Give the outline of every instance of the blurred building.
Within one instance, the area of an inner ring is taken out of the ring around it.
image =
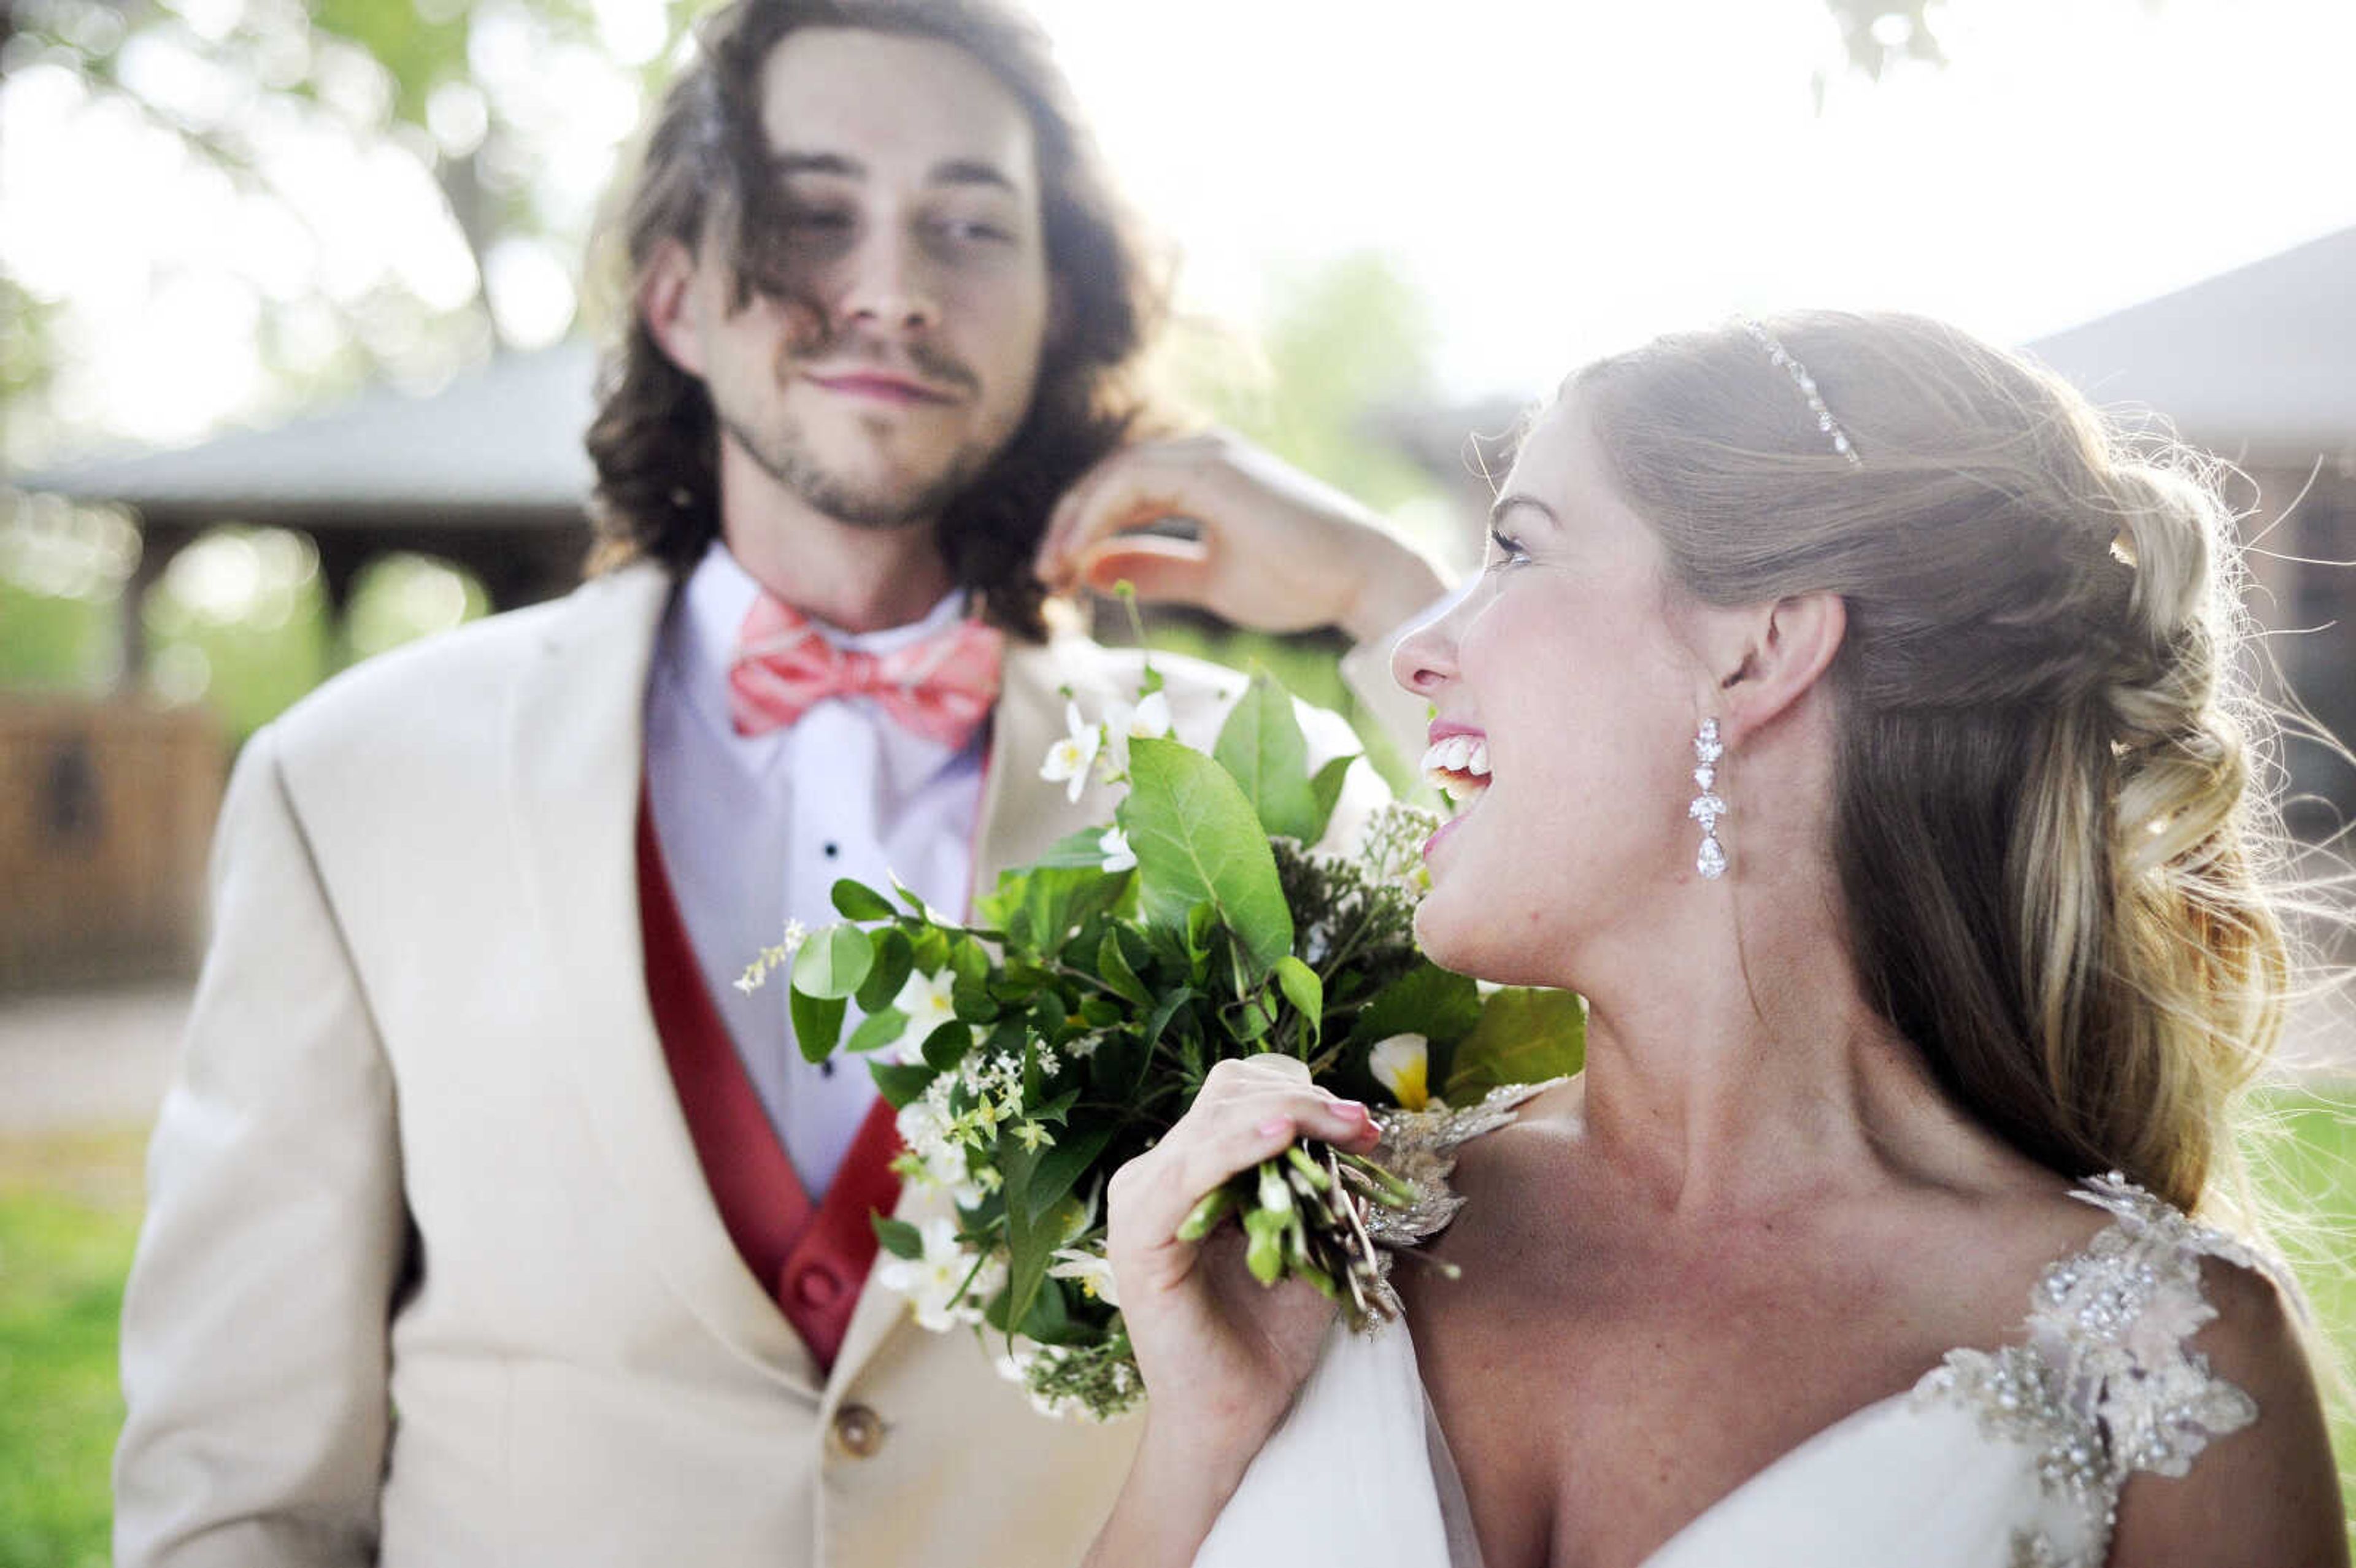
[[[2253,508],[2244,526],[2257,590],[2252,607],[2271,634],[2266,645],[2293,693],[2334,736],[2356,741],[2356,228],[2351,228],[2026,346],[2108,409],[2161,413],[2185,441],[2233,463],[2251,483],[2228,486],[2235,502]],[[2287,752],[2294,795],[2293,826],[2319,838],[2356,814],[2356,772],[2319,744],[2294,741]]]
[[[19,488],[131,507],[142,533],[138,565],[120,597],[121,668],[130,688],[145,666],[143,606],[177,553],[224,521],[292,528],[314,543],[329,617],[340,624],[357,579],[372,561],[402,552],[438,557],[472,573],[498,609],[561,593],[575,582],[590,540],[584,510],[592,473],[581,441],[591,413],[595,357],[588,345],[571,345],[503,359],[428,398],[380,391],[276,429],[235,433],[193,448],[102,459],[14,478]],[[202,871],[227,763],[228,736],[203,709],[160,709],[128,689],[105,699],[0,692],[0,796],[10,807],[0,826],[0,879],[12,891],[0,905],[0,993],[192,972],[202,947]]]
[[[138,605],[180,549],[209,528],[228,521],[291,528],[314,542],[331,615],[342,613],[355,581],[371,561],[398,551],[438,557],[472,572],[499,609],[553,596],[575,583],[590,541],[584,508],[594,477],[582,441],[592,413],[595,357],[590,344],[574,342],[502,358],[427,397],[381,389],[274,429],[237,432],[189,448],[101,459],[21,476],[17,487],[129,506],[138,516],[143,545],[137,572],[123,594],[128,672],[140,669]]]

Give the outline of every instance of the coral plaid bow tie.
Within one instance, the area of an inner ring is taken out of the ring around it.
[[[796,721],[814,704],[828,698],[872,697],[894,722],[916,734],[953,747],[964,746],[988,714],[999,690],[1003,634],[973,620],[968,620],[881,656],[840,648],[829,642],[803,614],[764,593],[746,615],[729,677],[731,711],[737,733],[756,736]]]

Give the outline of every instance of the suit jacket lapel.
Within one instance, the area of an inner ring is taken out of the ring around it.
[[[633,841],[644,763],[643,712],[652,654],[670,591],[669,575],[648,564],[587,584],[551,623],[541,656],[519,683],[511,735],[509,803],[543,945],[537,980],[549,988],[544,1015],[562,1021],[551,1044],[569,1071],[618,1197],[618,1217],[688,1310],[729,1348],[791,1388],[816,1397],[817,1371],[800,1340],[744,1265],[712,1201],[659,1044],[646,986]]]

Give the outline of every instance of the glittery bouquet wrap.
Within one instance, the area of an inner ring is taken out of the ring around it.
[[[1143,1397],[1105,1252],[1103,1194],[1111,1174],[1174,1125],[1218,1061],[1278,1051],[1305,1062],[1314,1082],[1375,1106],[1390,1136],[1371,1160],[1307,1139],[1205,1196],[1183,1234],[1240,1224],[1252,1273],[1266,1284],[1299,1277],[1326,1293],[1359,1328],[1396,1312],[1390,1253],[1430,1234],[1452,1210],[1444,1184],[1452,1129],[1497,1113],[1493,1093],[1575,1072],[1583,1048],[1583,1007],[1569,993],[1479,987],[1423,959],[1411,938],[1430,814],[1389,805],[1344,851],[1321,849],[1351,757],[1312,769],[1291,698],[1264,676],[1252,680],[1207,754],[1170,737],[1167,706],[1151,667],[1136,701],[1098,717],[1077,711],[1040,770],[1048,785],[1103,777],[1127,784],[1112,822],[1069,836],[1039,861],[1006,872],[963,922],[929,908],[895,882],[888,892],[846,880],[832,893],[841,922],[787,939],[757,957],[741,985],[787,970],[793,1027],[806,1058],[860,1057],[898,1114],[902,1176],[950,1200],[921,1224],[876,1215],[882,1284],[901,1290],[926,1328],[973,1330],[1044,1412],[1104,1419],[1132,1411]]]

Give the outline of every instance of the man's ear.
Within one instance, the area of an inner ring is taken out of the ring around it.
[[[674,239],[662,240],[641,279],[637,293],[636,306],[651,336],[668,357],[683,371],[700,378],[705,373],[699,315],[701,304],[694,293],[696,261],[685,245]]]
[[[1816,592],[1783,599],[1748,612],[1730,631],[1734,632],[1715,667],[1721,672],[1716,706],[1724,720],[1729,744],[1735,744],[1776,720],[1815,687],[1838,652],[1846,634],[1846,604],[1837,593]]]

